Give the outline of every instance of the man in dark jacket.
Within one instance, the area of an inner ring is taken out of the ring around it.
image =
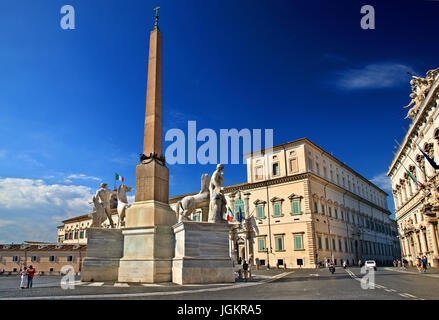
[[[248,277],[248,270],[249,266],[247,262],[246,261],[245,259],[243,264],[244,278],[244,279],[247,283]]]

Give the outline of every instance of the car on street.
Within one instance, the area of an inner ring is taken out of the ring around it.
[[[365,267],[368,268],[372,268],[376,271],[377,270],[377,266],[375,260],[366,260],[365,263]]]

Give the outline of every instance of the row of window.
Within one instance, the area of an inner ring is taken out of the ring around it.
[[[382,233],[388,235],[392,236],[396,236],[396,232],[387,224],[375,221],[367,217],[363,217],[358,215],[352,214],[348,212],[340,211],[340,217],[339,212],[337,208],[333,208],[330,206],[328,206],[328,216],[337,219],[341,218],[341,221],[346,221],[352,223],[370,230]],[[319,206],[317,201],[314,201],[314,213],[320,214],[324,216],[326,215],[325,204],[321,204],[320,208],[321,210],[319,213]]]
[[[377,195],[379,194],[368,186],[361,185],[359,181],[355,182],[353,177],[351,182],[350,176],[348,176],[348,181],[346,185],[345,177],[342,176],[341,182],[338,172],[338,168],[334,178],[334,171],[330,169],[330,173],[329,177],[327,173],[327,169],[324,165],[323,170],[323,178],[324,178],[350,191],[355,194],[357,194],[362,197],[384,208],[386,207],[385,202],[385,197]],[[319,162],[315,161],[315,169],[313,170],[313,159],[309,158],[308,163],[309,171],[313,171],[318,175],[321,175]],[[344,175],[343,171],[342,175]]]
[[[34,255],[30,257],[31,262],[38,262],[39,260],[39,256]],[[15,262],[19,262],[20,260],[20,256],[16,255],[12,257],[12,261]],[[74,256],[72,255],[67,255],[66,258],[68,262],[72,262],[74,260]],[[49,258],[49,262],[55,262],[56,260],[56,256],[54,255],[50,255]]]
[[[290,157],[288,160],[288,169],[290,174],[296,173],[299,171],[298,164],[298,160],[296,156],[294,151],[290,152]],[[273,177],[281,176],[280,175],[280,164],[278,160],[279,160],[277,155],[273,155],[272,171],[271,173]],[[256,165],[254,170],[255,170],[254,174],[255,178],[255,180],[263,180],[264,178],[264,166],[262,165]],[[258,160],[257,163],[259,162]]]
[[[358,249],[358,242],[351,239],[338,239],[332,238],[331,241],[332,246],[330,246],[330,241],[329,237],[324,237],[325,246],[323,248],[323,237],[318,234],[317,239],[318,249],[321,250],[330,251],[330,250],[334,251],[350,253],[354,253],[360,249],[364,254],[375,255],[389,256],[393,254],[392,246],[387,244],[360,240],[360,244]]]
[[[293,234],[293,246],[294,250],[304,250],[303,235],[303,233],[299,234]],[[274,235],[275,250],[278,251],[285,251],[284,241],[285,235],[283,234],[281,235]],[[257,240],[258,244],[258,251],[261,252],[267,251],[266,241],[266,237],[267,236],[263,235],[262,236],[258,236]]]
[[[87,238],[87,235],[86,230],[82,230],[80,231],[71,231],[67,233],[65,233],[64,238],[64,240],[70,240],[82,239]]]

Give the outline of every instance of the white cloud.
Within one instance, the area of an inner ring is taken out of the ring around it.
[[[70,178],[71,179],[77,179],[90,180],[101,181],[101,178],[93,176],[89,176],[84,174],[70,174],[67,178],[66,180],[71,182]]]
[[[0,228],[8,225],[15,224],[15,221],[9,220],[0,219]]]
[[[382,173],[373,177],[370,181],[382,189],[388,192],[390,192],[392,191],[392,187],[390,179],[386,174],[385,172],[383,173]]]
[[[93,207],[87,202],[90,201],[93,195],[91,188],[84,186],[70,185],[48,184],[44,181],[40,179],[0,178],[0,215],[2,218],[0,221],[0,238],[4,239],[8,242],[20,242],[25,240],[44,241],[56,241],[56,227],[62,224],[62,220],[72,217],[89,213]]]
[[[355,89],[372,89],[389,88],[397,86],[404,83],[408,84],[410,77],[407,73],[409,72],[415,74],[412,67],[403,64],[391,63],[378,63],[374,64],[370,64],[358,69],[348,69],[338,72],[337,76],[336,85],[344,89],[354,90]]]

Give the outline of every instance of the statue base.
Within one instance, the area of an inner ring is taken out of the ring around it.
[[[172,261],[172,282],[179,284],[226,283],[234,283],[235,279],[232,260],[230,257],[229,242],[229,234],[231,226],[227,222],[223,223],[193,222],[195,221],[184,221],[174,225],[173,228],[175,236],[175,256]]]
[[[172,260],[174,249],[174,236],[171,225],[176,223],[176,214],[167,203],[163,203],[158,201],[150,200],[149,201],[135,202],[131,207],[127,209],[126,218],[126,226],[122,231],[124,239],[123,257],[120,260],[118,279],[119,282],[136,282],[149,283],[168,282],[172,281]]]
[[[118,277],[119,261],[123,253],[123,246],[124,240],[120,229],[89,228],[87,231],[87,247],[86,256],[83,261],[81,272],[81,281],[117,281]]]

